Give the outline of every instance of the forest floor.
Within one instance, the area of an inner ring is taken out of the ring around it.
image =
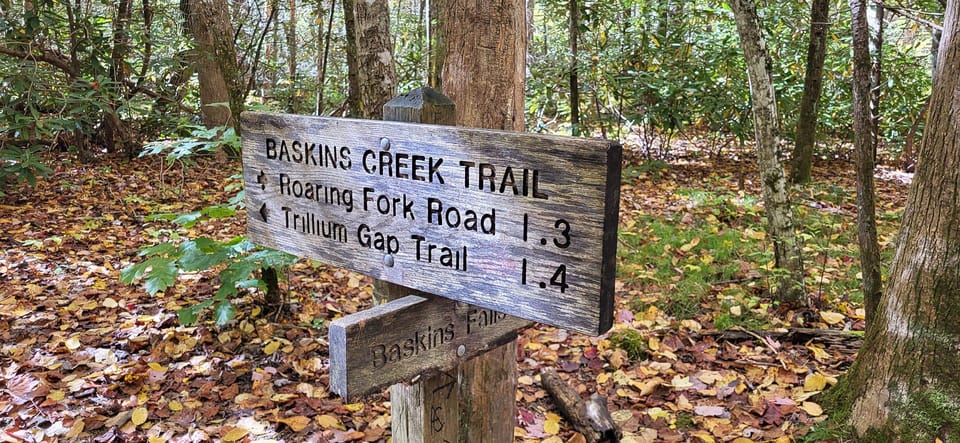
[[[141,260],[137,251],[160,242],[202,236],[223,240],[245,233],[245,214],[201,223],[187,229],[147,217],[156,213],[189,212],[230,199],[225,186],[238,183],[239,164],[201,158],[195,167],[162,169],[159,157],[129,161],[108,157],[91,164],[50,156],[56,171],[33,187],[14,190],[0,201],[0,441],[276,441],[299,442],[382,441],[390,437],[390,408],[386,394],[348,405],[329,391],[327,329],[330,320],[371,306],[370,278],[301,259],[284,276],[285,305],[275,313],[257,309],[258,294],[237,298],[238,314],[228,326],[216,329],[208,313],[189,328],[178,323],[177,310],[212,297],[219,283],[215,271],[181,274],[173,287],[150,297],[141,285],[121,284],[119,271]],[[794,192],[806,242],[808,289],[817,307],[799,310],[771,302],[767,290],[772,265],[752,159],[700,158],[691,151],[670,162],[648,161],[629,150],[623,175],[615,326],[607,335],[590,337],[538,324],[519,335],[516,441],[583,442],[540,385],[539,371],[552,367],[581,395],[601,394],[627,442],[680,441],[818,441],[830,437],[814,426],[827,418],[818,394],[836,382],[854,359],[861,335],[864,321],[858,294],[854,172],[850,161],[839,159],[816,165],[814,183]],[[888,261],[908,187],[896,179],[878,180],[880,237]]]

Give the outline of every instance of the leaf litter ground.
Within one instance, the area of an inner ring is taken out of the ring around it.
[[[155,159],[125,160],[104,157],[95,164],[64,164],[34,189],[20,189],[0,202],[0,441],[229,441],[381,441],[389,439],[389,401],[386,394],[348,405],[329,392],[326,326],[332,319],[370,306],[369,278],[302,259],[285,274],[285,305],[277,313],[259,310],[255,293],[238,298],[239,315],[228,327],[217,329],[208,321],[189,327],[179,326],[175,311],[213,296],[218,284],[214,271],[180,275],[177,285],[152,298],[140,287],[121,285],[118,272],[136,261],[139,248],[159,242],[203,235],[223,241],[244,232],[243,216],[199,224],[188,230],[146,218],[155,213],[192,211],[230,199],[223,191],[238,166],[207,158],[192,168],[161,170]],[[692,156],[669,163],[645,161],[628,151],[622,189],[616,323],[611,333],[593,338],[546,326],[531,327],[519,337],[516,441],[584,442],[562,417],[538,381],[541,369],[554,367],[580,395],[601,394],[628,442],[681,441],[797,441],[826,416],[817,397],[852,363],[859,342],[856,335],[836,332],[863,329],[862,310],[854,295],[857,282],[842,284],[856,269],[855,214],[851,165],[841,160],[815,168],[823,186],[811,186],[798,193],[800,210],[832,217],[822,232],[836,247],[809,247],[808,287],[820,309],[810,310],[775,306],[766,295],[767,259],[762,228],[750,160],[698,160]],[[891,244],[907,187],[896,180],[880,180],[881,240]],[[656,226],[690,227],[682,234]],[[723,247],[737,252],[725,258]]]

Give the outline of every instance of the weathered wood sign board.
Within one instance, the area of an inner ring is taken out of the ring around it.
[[[602,334],[612,323],[621,151],[619,145],[604,141],[452,127],[378,121],[339,119],[249,112],[242,115],[243,157],[250,239],[258,244],[351,269],[376,278],[527,319],[592,334]]]
[[[399,382],[409,382],[421,375],[437,374],[452,369],[460,363],[482,352],[511,340],[516,336],[516,331],[530,325],[529,321],[490,310],[444,298],[427,299],[417,296],[408,296],[333,321],[330,326],[330,386],[333,391],[349,401],[380,390],[384,387]]]

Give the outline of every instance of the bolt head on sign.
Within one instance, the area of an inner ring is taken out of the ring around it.
[[[612,320],[621,155],[620,145],[608,141],[445,126],[248,112],[242,115],[243,159],[250,239],[261,245],[349,269],[379,279],[523,318],[591,334],[602,334],[610,328]]]

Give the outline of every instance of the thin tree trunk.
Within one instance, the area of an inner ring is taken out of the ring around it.
[[[826,52],[826,39],[829,26],[829,12],[830,0],[813,0],[811,6],[810,39],[807,54],[807,62],[804,80],[804,87],[799,109],[799,113],[797,121],[796,138],[790,178],[792,183],[804,183],[810,181],[818,118],[818,105],[822,89],[823,79],[823,70]]]
[[[290,89],[287,106],[288,112],[296,113],[298,108],[297,75],[297,55],[298,49],[297,28],[296,24],[297,20],[297,7],[296,0],[289,0],[289,14],[286,32],[288,60],[287,61],[287,77]]]
[[[358,118],[363,115],[361,101],[362,103],[362,95],[360,90],[359,75],[358,46],[354,5],[356,0],[343,0],[343,8],[345,32],[346,40],[345,49],[348,68],[348,94],[347,98],[348,110],[349,115],[353,117]]]
[[[960,41],[960,2],[951,0],[947,7],[940,51],[941,63],[931,101],[926,128],[921,142],[920,157],[904,215],[888,286],[881,299],[873,323],[869,325],[863,346],[853,367],[831,394],[835,399],[835,414],[844,415],[849,412],[849,423],[862,441],[931,442],[935,441],[950,442],[960,440],[960,323],[960,225],[960,129],[956,123],[960,117]]]
[[[872,138],[871,143],[875,162],[880,138],[880,103],[882,88],[882,57],[884,41],[884,8],[871,1],[867,13],[867,21],[869,29],[869,40],[870,73],[869,77],[870,83],[870,96],[869,96]]]
[[[330,5],[330,9],[325,34],[321,33],[323,35],[324,43],[321,59],[317,61],[319,66],[317,82],[317,92],[316,115],[323,115],[324,109],[324,92],[331,40],[332,40],[332,27],[337,0],[331,0]],[[322,0],[317,1],[322,3]]]
[[[570,94],[569,98],[570,106],[570,112],[571,132],[573,136],[580,136],[580,101],[578,71],[578,51],[579,29],[579,8],[577,0],[568,0],[568,7],[569,21],[568,25],[569,37],[569,45],[571,53],[569,68],[569,80]]]
[[[776,274],[777,297],[782,302],[806,305],[808,301],[804,290],[800,240],[795,231],[794,219],[787,189],[779,139],[777,111],[769,59],[760,31],[755,3],[751,0],[733,0],[730,4],[734,12],[738,32],[748,71],[756,142],[765,211],[768,221],[768,234],[772,237],[776,267],[784,271]]]
[[[102,86],[107,93],[107,99],[104,103],[101,128],[101,137],[108,151],[115,152],[118,144],[123,147],[126,143],[127,135],[125,129],[116,109],[120,100],[124,97],[123,86],[127,78],[126,58],[130,49],[129,23],[132,15],[131,0],[122,0],[117,2],[113,24],[111,60],[109,71],[111,81],[109,85]]]
[[[853,51],[853,113],[854,139],[857,167],[857,201],[858,237],[862,277],[862,283],[867,325],[871,323],[881,295],[880,253],[877,237],[875,214],[874,167],[874,121],[871,112],[871,69],[869,45],[870,32],[868,28],[866,4],[867,0],[850,0],[852,19]]]

